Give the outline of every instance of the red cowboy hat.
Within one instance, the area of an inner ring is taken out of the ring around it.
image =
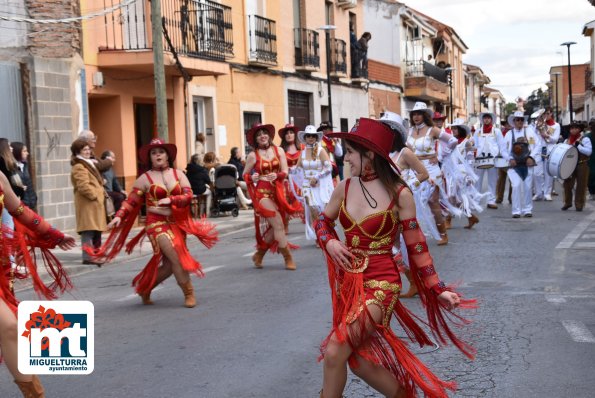
[[[256,148],[255,141],[255,135],[257,131],[261,130],[265,130],[269,135],[271,142],[275,136],[275,128],[272,124],[268,124],[254,123],[250,129],[247,133],[246,138],[248,143],[251,147]]]
[[[297,135],[297,128],[295,125],[288,123],[282,128],[278,130],[278,133],[281,139],[284,139],[285,135],[288,131],[293,131],[295,135],[296,133]]]
[[[432,119],[435,120],[444,120],[448,117],[447,116],[443,115],[439,112],[434,112]]]
[[[335,138],[340,138],[357,143],[372,151],[386,160],[395,170],[399,170],[390,157],[390,150],[393,144],[394,135],[389,127],[383,123],[379,121],[367,118],[360,118],[358,122],[349,132],[337,132],[327,134],[328,137]]]
[[[143,146],[139,149],[138,154],[140,160],[144,165],[150,166],[150,156],[149,156],[151,149],[159,147],[164,149],[168,154],[168,160],[170,163],[174,161],[176,157],[177,153],[177,149],[176,145],[167,143],[159,138],[153,138],[150,143]]]

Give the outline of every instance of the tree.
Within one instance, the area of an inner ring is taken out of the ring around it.
[[[504,111],[505,117],[515,112],[514,111],[518,108],[517,107],[516,103],[510,102],[504,106]]]
[[[549,91],[543,91],[542,88],[537,88],[539,89],[533,91],[529,96],[526,101],[524,105],[525,111],[525,115],[530,115],[536,111],[540,109],[544,108],[549,105],[550,101],[549,96]]]

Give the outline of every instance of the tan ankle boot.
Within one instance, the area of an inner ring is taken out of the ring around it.
[[[440,234],[441,238],[437,243],[438,246],[448,245],[448,237],[445,224],[437,224],[437,228]]]
[[[168,273],[163,267],[159,267],[157,273],[157,277],[155,283],[151,289],[151,290],[145,293],[139,293],[140,298],[141,297],[143,305],[152,305],[154,304],[150,297],[151,293],[154,288],[160,284],[170,276],[172,275],[171,269]]]
[[[450,215],[445,218],[445,226],[447,230],[450,229],[451,229],[452,216]]]
[[[33,375],[32,381],[26,382],[18,381],[14,381],[22,392],[24,398],[44,398],[45,396],[43,387],[39,379],[36,375]]]
[[[196,306],[196,299],[195,299],[193,286],[191,280],[189,280],[185,283],[178,283],[181,288],[183,292],[185,299],[185,307],[190,308],[192,308]]]
[[[284,247],[286,248],[279,248],[279,251],[283,256],[285,263],[285,268],[288,270],[296,270],[296,265],[293,260],[292,256],[288,247]]]
[[[406,270],[404,273],[409,282],[409,289],[406,294],[401,294],[400,297],[403,298],[409,298],[413,297],[418,294],[418,290],[417,287],[411,277],[411,273],[410,270]]]
[[[468,225],[463,228],[467,229],[471,229],[475,224],[479,223],[479,218],[476,216],[472,214],[471,217],[468,217]]]
[[[262,265],[263,259],[267,251],[266,249],[257,249],[257,251],[253,254],[252,259],[253,263],[256,268],[262,268]]]

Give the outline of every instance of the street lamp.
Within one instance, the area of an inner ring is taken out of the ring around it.
[[[330,38],[330,31],[336,29],[336,26],[332,25],[325,25],[317,29],[325,31],[326,51],[326,59],[327,81],[327,87],[328,107],[329,121],[332,127],[334,126],[333,122],[332,111],[332,106],[331,83],[331,61]]]
[[[573,113],[572,92],[571,74],[570,53],[570,46],[576,44],[576,42],[565,42],[560,45],[563,46],[567,46],[568,62],[567,66],[568,70],[568,75],[569,97],[569,105],[570,119],[570,123],[573,123]]]
[[[452,72],[456,70],[457,69],[450,67],[444,68],[448,75],[449,93],[449,108],[450,115],[449,119],[451,124],[453,121],[453,85]]]
[[[553,74],[555,78],[555,121],[559,123],[558,99],[559,95],[558,78],[562,73],[560,72],[554,72]]]

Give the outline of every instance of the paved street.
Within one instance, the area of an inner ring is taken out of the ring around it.
[[[321,386],[322,367],[317,361],[318,345],[328,331],[331,316],[329,290],[320,250],[304,240],[302,225],[294,221],[290,228],[290,240],[303,246],[295,255],[299,270],[292,272],[284,270],[281,256],[267,254],[263,270],[253,269],[250,259],[254,242],[249,213],[243,212],[236,228],[227,226],[218,245],[209,251],[195,244],[193,252],[202,263],[208,276],[203,280],[194,279],[198,302],[195,309],[184,309],[182,294],[172,277],[153,293],[155,306],[142,306],[130,287],[131,281],[147,258],[120,259],[114,263],[74,277],[76,289],[62,298],[93,301],[95,307],[95,372],[88,376],[42,376],[48,397],[256,397],[317,397]],[[469,361],[449,346],[419,354],[441,377],[460,383],[455,397],[593,397],[595,353],[595,207],[591,201],[585,212],[560,211],[561,202],[558,196],[554,202],[536,202],[532,219],[512,219],[508,203],[480,215],[481,221],[472,232],[463,229],[464,221],[457,220],[449,234],[451,242],[446,248],[429,245],[442,280],[461,283],[460,289],[467,297],[478,297],[480,309],[467,315],[474,323],[464,331],[478,349],[477,360]],[[345,397],[379,397],[358,380],[350,377]],[[5,366],[0,366],[0,398],[17,396]],[[406,305],[418,313],[421,308],[417,299],[406,299]],[[20,300],[33,298],[30,289],[19,292]],[[404,335],[395,324],[397,334]]]

